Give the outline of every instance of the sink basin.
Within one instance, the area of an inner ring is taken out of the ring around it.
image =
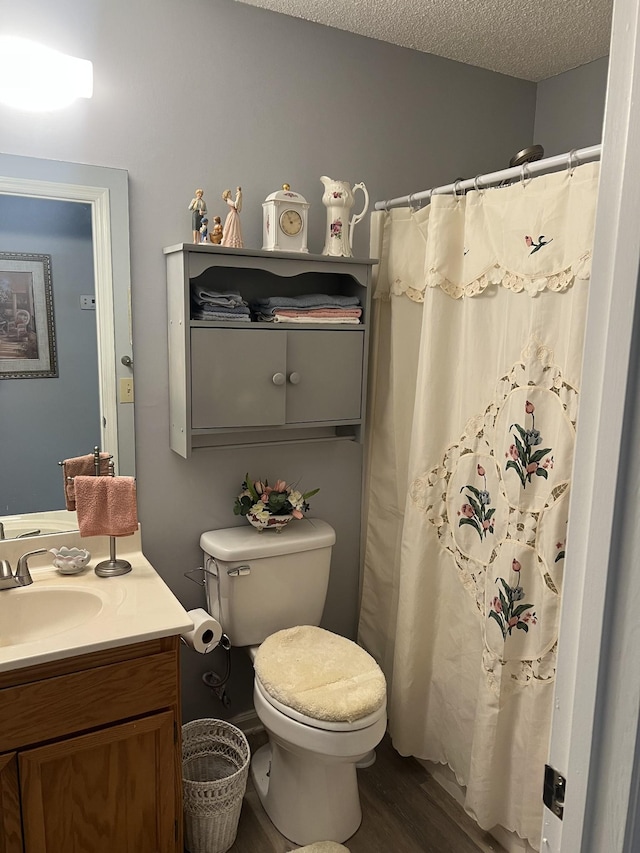
[[[23,589],[0,592],[0,647],[20,644],[47,638],[78,627],[99,614],[103,606],[102,597],[90,591],[70,588],[56,588],[38,589],[31,586]]]

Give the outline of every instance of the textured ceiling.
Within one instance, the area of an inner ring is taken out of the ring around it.
[[[608,55],[611,20],[612,0],[520,0],[516,3],[505,0],[238,0],[248,4],[380,40],[536,82]]]

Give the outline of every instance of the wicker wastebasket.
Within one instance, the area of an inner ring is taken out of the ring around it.
[[[225,721],[214,719],[200,719],[182,725],[182,761],[185,844],[189,853],[225,853],[235,842],[242,803],[246,787],[250,758],[250,749],[246,738],[242,731]]]

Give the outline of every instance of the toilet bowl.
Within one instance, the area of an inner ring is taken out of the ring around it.
[[[269,736],[269,743],[256,753],[252,762],[252,779],[265,810],[282,835],[299,844],[328,840],[342,843],[357,831],[362,817],[359,798],[356,767],[380,742],[386,730],[386,694],[384,677],[373,659],[354,642],[317,627],[300,626],[278,632],[268,638],[257,651],[254,662],[254,707]]]
[[[272,699],[256,677],[254,684],[254,704],[256,712],[269,735],[269,742],[256,752],[251,761],[251,776],[262,805],[279,832],[294,843],[304,845],[319,841],[344,842],[358,830],[362,817],[358,788],[356,764],[377,746],[386,731],[386,704],[362,720],[342,724],[326,722],[314,720],[284,707]]]
[[[386,729],[386,686],[384,676],[373,658],[355,642],[318,627],[327,590],[331,549],[336,533],[324,522],[315,519],[305,528],[305,521],[271,536],[243,528],[207,532],[200,538],[205,557],[208,610],[219,620],[234,646],[245,646],[254,663],[254,707],[270,741],[256,752],[251,761],[252,780],[264,809],[278,831],[295,844],[304,845],[319,841],[344,842],[358,830],[362,817],[357,782],[357,765],[367,766]]]

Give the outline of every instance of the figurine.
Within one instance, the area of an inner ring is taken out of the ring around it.
[[[193,242],[200,243],[200,229],[202,224],[202,220],[207,211],[207,207],[203,197],[204,193],[202,187],[195,190],[195,196],[190,203],[188,209],[192,211],[192,220]]]
[[[199,230],[200,236],[200,243],[208,243],[208,218],[204,217],[201,226]]]
[[[240,219],[239,214],[242,207],[242,194],[241,187],[237,187],[235,202],[231,196],[231,189],[226,189],[221,196],[230,208],[224,224],[222,241],[221,245],[226,247],[243,248],[243,243]]]
[[[210,242],[217,245],[221,244],[222,239],[223,235],[223,230],[220,216],[215,216],[213,220],[214,224],[209,234]]]

